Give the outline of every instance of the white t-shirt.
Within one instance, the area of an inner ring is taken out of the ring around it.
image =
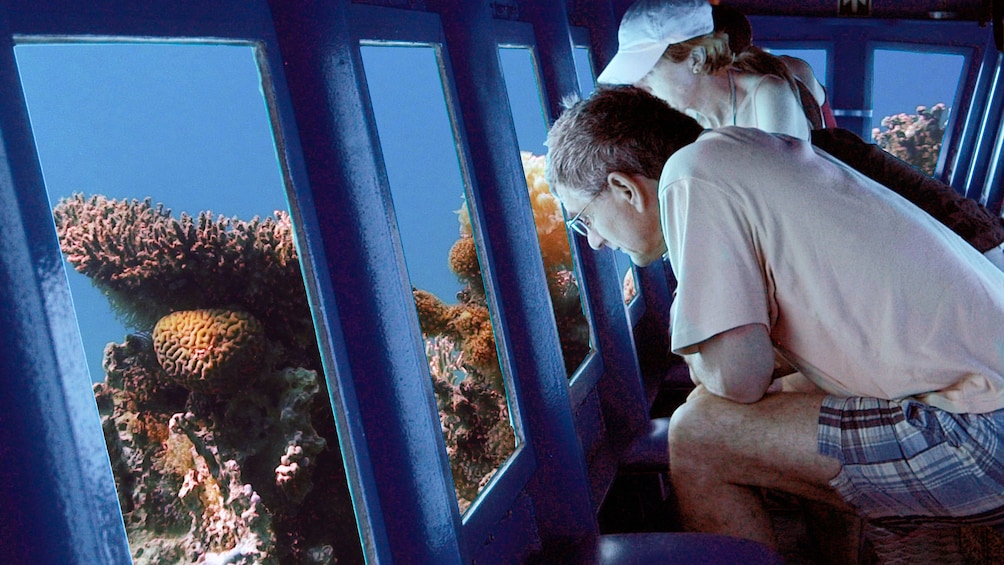
[[[894,399],[912,396],[949,411],[983,413],[1004,407],[1004,274],[957,235],[906,200],[806,142],[753,129],[729,127],[703,133],[696,142],[678,151],[666,164],[659,183],[662,223],[670,260],[679,283],[672,309],[672,349],[677,352],[735,327],[757,322],[766,326],[777,351],[819,387],[837,396],[864,396]]]

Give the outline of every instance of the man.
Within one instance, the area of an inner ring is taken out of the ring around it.
[[[603,89],[567,110],[548,133],[548,182],[571,216],[569,227],[587,237],[591,247],[618,247],[643,266],[667,254],[679,283],[671,313],[672,350],[685,358],[697,388],[674,414],[669,435],[671,474],[687,529],[739,536],[776,545],[760,494],[761,486],[852,509],[867,517],[908,516],[974,516],[1004,507],[1004,364],[1004,273],[951,231],[907,201],[804,141],[733,126],[705,132],[692,120],[636,87]],[[772,392],[776,356],[797,368],[795,392]]]

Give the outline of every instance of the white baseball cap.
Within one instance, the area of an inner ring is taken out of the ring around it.
[[[633,84],[646,75],[655,65],[670,44],[679,43],[714,31],[714,26],[711,6],[707,0],[638,0],[625,13],[620,24],[618,36],[619,46],[616,54],[596,80],[603,84]]]

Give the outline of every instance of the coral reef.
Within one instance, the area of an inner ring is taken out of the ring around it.
[[[545,266],[549,270],[572,268],[571,252],[560,201],[550,192],[545,176],[545,158],[522,150],[520,154],[538,238]],[[472,228],[468,209],[466,203],[457,211],[461,238],[472,235]],[[474,267],[478,266],[475,259]]]
[[[415,290],[414,294],[422,326],[433,385],[455,486],[461,510],[466,509],[480,490],[515,447],[515,436],[510,424],[502,373],[499,366],[491,323],[486,306],[475,302],[449,306],[427,291]]]
[[[572,374],[590,350],[588,323],[584,316],[573,265],[569,241],[560,202],[550,191],[545,176],[545,158],[522,150],[521,157],[537,234],[552,302],[553,311],[559,330],[563,357],[568,375]],[[468,287],[460,295],[462,301],[484,301],[483,282],[476,251],[467,202],[457,211],[460,225],[460,237],[451,250],[449,260],[450,267]]]
[[[273,218],[248,222],[214,217],[208,212],[176,220],[161,206],[77,195],[60,203],[54,211],[61,245],[69,261],[111,296],[124,319],[132,322],[138,331],[104,350],[105,381],[93,385],[134,561],[138,564],[199,563],[361,563],[363,559],[331,412],[303,286],[288,216],[277,212]]]
[[[515,436],[511,426],[503,381],[469,212],[466,203],[458,211],[459,237],[452,247],[448,259],[450,268],[466,286],[458,294],[458,305],[448,305],[429,292],[414,289],[414,297],[422,330],[455,485],[462,510],[466,508],[515,447]],[[589,351],[589,328],[584,317],[572,263],[572,257],[560,203],[550,192],[544,177],[544,157],[522,152],[521,156],[529,196],[566,368],[570,375]]]
[[[883,118],[881,124],[885,131],[873,127],[872,134],[873,140],[886,151],[915,166],[930,176],[935,173],[944,134],[944,120],[947,111],[945,103],[937,103],[929,109],[924,106],[917,106],[917,114],[910,115],[903,113]]]
[[[125,201],[78,194],[61,201],[53,211],[61,246],[67,261],[104,291],[123,320],[137,331],[105,349],[105,380],[94,387],[135,563],[350,563],[362,561],[353,513],[323,375],[288,215],[277,211],[273,217],[246,222],[205,212],[177,217],[148,199]],[[465,205],[460,212],[460,235],[448,258],[451,269],[466,286],[452,305],[421,289],[414,292],[459,503],[464,510],[516,446],[477,250]],[[562,210],[543,179],[543,158],[524,153],[524,169],[556,321],[569,375],[589,351],[589,330],[582,312]]]
[[[282,341],[288,349],[287,356],[298,355],[297,366],[317,357],[316,342],[288,213],[278,211],[263,220],[256,217],[247,222],[203,212],[195,218],[183,213],[177,220],[161,205],[153,206],[150,200],[113,200],[97,194],[88,198],[79,193],[61,200],[54,209],[54,217],[61,248],[67,261],[79,272],[87,276],[108,295],[128,326],[149,330],[158,319],[174,311],[213,308],[226,308],[246,311],[260,321],[270,339]]]

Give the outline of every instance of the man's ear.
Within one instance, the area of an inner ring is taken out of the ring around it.
[[[608,174],[607,179],[607,184],[615,198],[622,198],[626,203],[640,211],[649,203],[650,197],[640,176],[617,171]]]
[[[707,52],[705,47],[701,46],[697,46],[692,49],[690,55],[690,63],[692,71],[695,74],[703,73],[707,62]]]

